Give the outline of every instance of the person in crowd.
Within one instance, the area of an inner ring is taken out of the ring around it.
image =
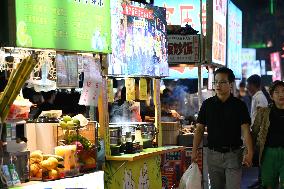
[[[44,101],[40,106],[40,108],[42,111],[53,110],[57,108],[54,103],[56,96],[56,91],[52,90],[53,91],[43,92],[42,91],[42,95],[44,99]]]
[[[251,96],[247,93],[246,86],[245,82],[241,82],[239,85],[239,89],[238,98],[242,100],[244,102],[245,102],[246,105],[248,109],[248,110],[250,114],[251,108]]]
[[[260,76],[255,74],[255,75],[250,76],[247,80],[247,88],[249,93],[252,97],[251,112],[251,116],[252,124],[255,118],[257,109],[258,109],[262,107],[266,107],[268,106],[268,102],[264,94],[261,89],[261,78]]]
[[[274,189],[278,188],[279,180],[280,178],[280,188],[283,189],[284,187],[284,123],[284,81],[274,81],[269,91],[272,99],[273,103],[270,107],[260,108],[257,112],[256,117],[252,127],[253,138],[259,151],[259,163],[261,166],[261,171],[262,179],[261,177],[262,186],[266,189]]]
[[[269,105],[273,103],[273,102],[269,93],[267,89],[265,88],[267,87],[262,86],[261,89],[268,102]]]
[[[225,67],[217,69],[214,75],[215,80],[214,83],[216,94],[214,97],[209,98],[203,102],[197,120],[197,127],[194,136],[192,154],[192,161],[197,162],[197,150],[202,140],[205,128],[207,126],[208,137],[207,135],[208,145],[207,160],[211,189],[222,189],[226,188],[231,189],[240,189],[242,170],[242,164],[248,166],[248,167],[252,165],[253,149],[252,139],[250,131],[250,126],[251,120],[245,103],[231,94],[231,89],[235,80],[234,74],[232,70]],[[246,146],[246,152],[244,156],[243,155],[242,147],[243,143],[241,136],[243,131],[243,135]]]
[[[262,107],[266,107],[268,106],[268,102],[267,99],[262,90],[261,83],[261,78],[260,76],[255,74],[255,75],[250,76],[247,80],[247,88],[249,93],[252,98],[251,109],[251,121],[253,124],[256,114],[257,110]],[[249,186],[249,188],[256,188],[254,189],[260,188],[261,178],[261,176],[260,167],[258,173],[258,179]],[[253,164],[254,162],[254,166],[258,167],[258,160],[257,162],[258,153],[259,153],[257,149],[255,149],[255,154]]]

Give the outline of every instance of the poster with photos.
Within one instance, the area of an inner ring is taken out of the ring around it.
[[[112,34],[112,54],[109,62],[108,75],[121,76],[148,76],[159,77],[168,76],[168,60],[166,26],[166,12],[165,8],[156,7],[151,5],[146,5],[128,1],[116,0],[111,0]]]
[[[212,49],[212,62],[215,63],[225,66],[226,62],[226,39],[227,33],[226,29],[227,15],[227,0],[213,0],[213,30]]]

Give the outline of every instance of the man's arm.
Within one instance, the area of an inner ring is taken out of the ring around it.
[[[241,125],[241,127],[242,130],[244,139],[247,150],[247,152],[244,156],[243,163],[244,164],[249,167],[252,165],[253,151],[253,145],[252,138],[250,130],[250,128],[249,124],[245,124]]]
[[[197,127],[195,131],[193,142],[192,156],[192,160],[193,162],[197,162],[198,157],[197,155],[197,151],[200,144],[203,138],[205,127],[203,124],[197,124]]]

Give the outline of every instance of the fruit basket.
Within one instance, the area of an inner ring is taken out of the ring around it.
[[[78,164],[80,167],[80,172],[85,172],[96,168],[96,156],[97,154],[96,149],[96,145],[94,144],[89,140],[85,137],[78,133],[79,134],[70,134],[65,142],[66,144],[71,145],[76,145],[77,148],[76,151],[77,156],[78,160]]]
[[[76,145],[76,152],[79,170],[83,173],[96,169],[96,159],[98,146],[97,137],[97,122],[90,121],[86,122],[81,116],[75,116],[72,118],[69,116],[64,116],[60,122],[58,128],[58,137],[57,141],[58,145]]]

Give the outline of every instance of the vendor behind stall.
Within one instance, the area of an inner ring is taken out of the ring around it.
[[[166,96],[162,96],[161,101],[161,120],[164,121],[168,122],[171,121],[176,121],[180,119],[181,118],[180,114],[176,111],[177,105],[177,100],[175,98]]]
[[[41,93],[43,97],[44,101],[43,103],[39,105],[38,110],[34,117],[35,118],[36,118],[40,115],[42,111],[55,110],[59,109],[58,108],[54,103],[56,95],[56,91],[52,90],[53,91],[43,92]]]
[[[126,101],[126,89],[124,86],[121,91],[121,98],[114,102],[109,108],[110,113],[109,118],[110,116],[110,122],[138,122],[142,121],[140,115],[139,111],[139,107],[136,106],[134,102],[130,102]]]

